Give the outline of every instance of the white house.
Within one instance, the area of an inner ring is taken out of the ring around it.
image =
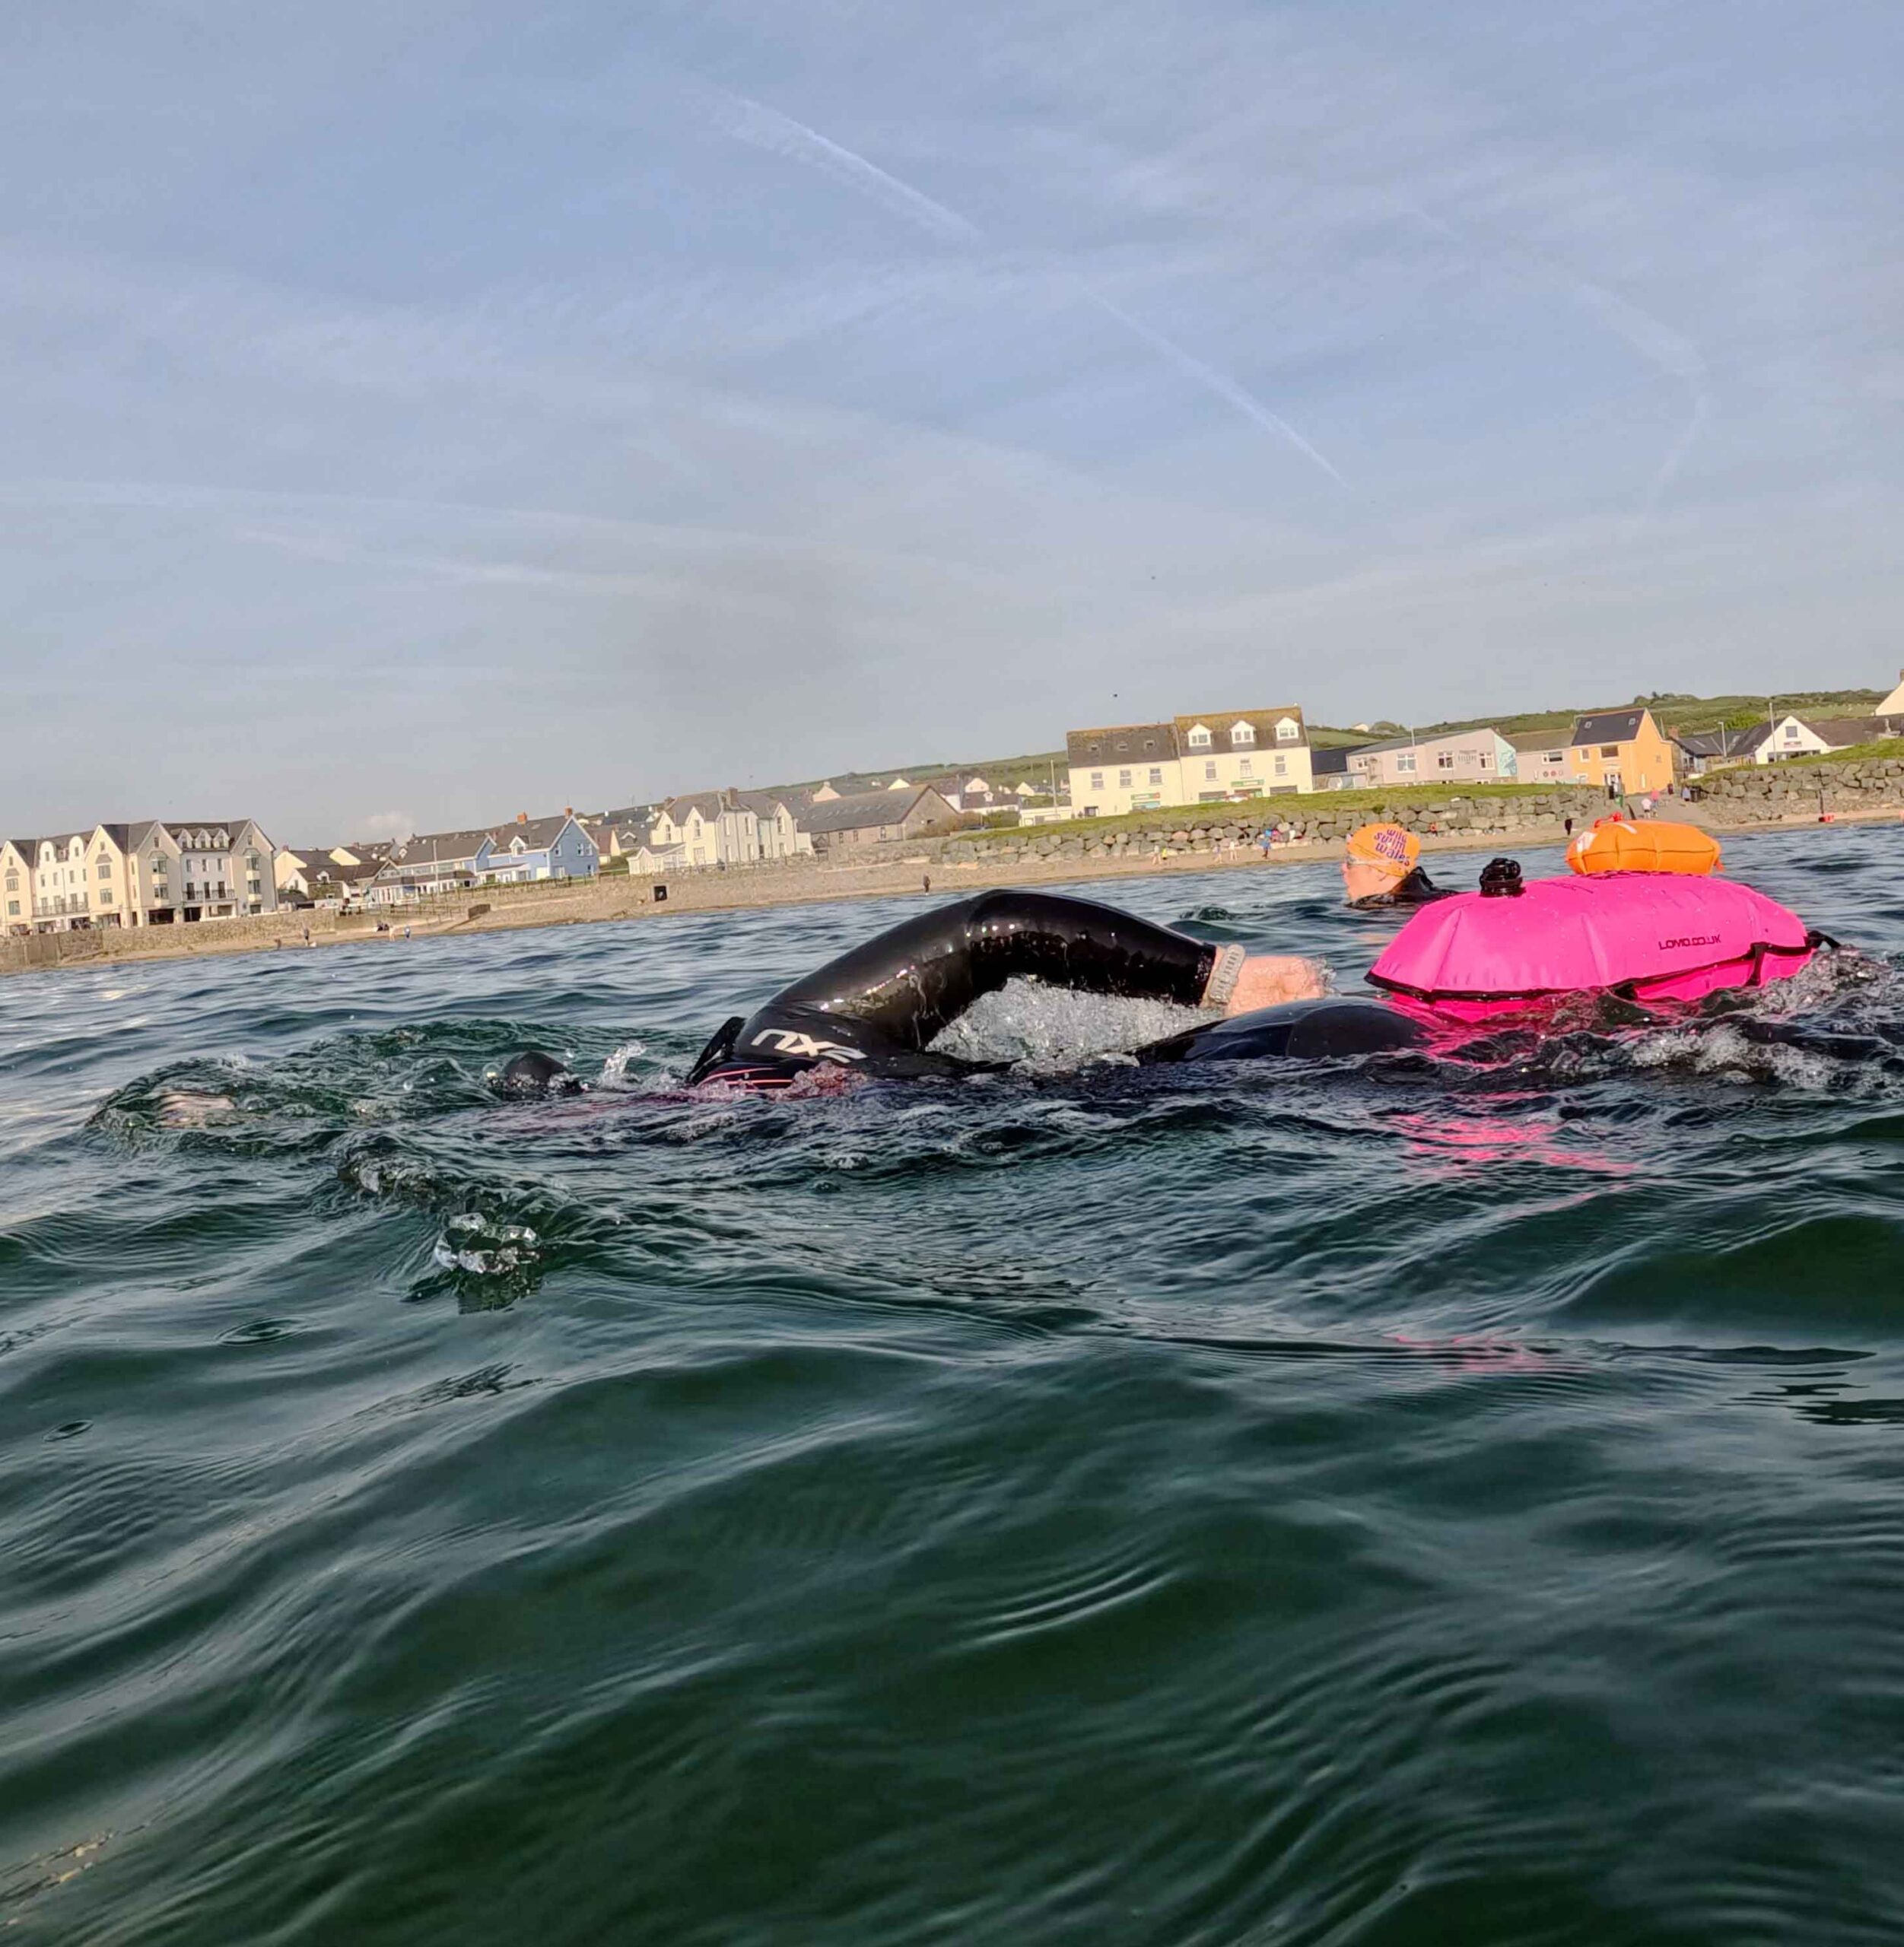
[[[730,789],[685,795],[668,801],[656,815],[643,848],[634,855],[630,869],[639,871],[758,866],[812,853],[812,837],[802,827],[792,802],[772,793]]]

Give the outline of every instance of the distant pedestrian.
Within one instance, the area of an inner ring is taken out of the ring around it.
[[[1572,816],[1568,816],[1563,821],[1564,830],[1566,835],[1570,837],[1573,832],[1575,822]]]
[[[929,873],[923,875],[922,879],[923,891],[929,894],[931,890],[931,879]]]
[[[1258,841],[1263,856],[1267,859],[1270,856],[1274,841],[1274,834],[1272,827],[1265,827],[1259,833]]]
[[[407,941],[412,938],[412,928],[409,925],[406,924],[403,930],[403,938]]]
[[[311,932],[309,926],[306,925],[303,929],[303,942],[307,947],[311,944]]]

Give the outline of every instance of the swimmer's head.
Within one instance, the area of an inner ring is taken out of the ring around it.
[[[1394,823],[1376,823],[1359,827],[1347,838],[1342,868],[1347,898],[1352,902],[1391,892],[1413,870],[1420,856],[1420,841],[1415,834]]]
[[[529,1050],[513,1057],[499,1072],[492,1072],[488,1078],[499,1091],[512,1094],[538,1094],[579,1092],[586,1086],[561,1059],[539,1050]]]

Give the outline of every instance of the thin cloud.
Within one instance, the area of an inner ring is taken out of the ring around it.
[[[942,242],[973,246],[986,241],[984,231],[971,221],[807,125],[755,100],[722,91],[717,95],[717,122],[726,133],[753,148],[815,168],[912,222]],[[1069,279],[1079,296],[1190,379],[1236,410],[1257,427],[1284,440],[1340,485],[1347,484],[1342,475],[1310,440],[1235,380],[1198,357],[1165,334],[1137,319],[1080,278]]]

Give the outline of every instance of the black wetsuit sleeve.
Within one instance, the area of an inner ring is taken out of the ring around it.
[[[981,996],[1021,976],[1084,992],[1200,1004],[1220,949],[1096,902],[1035,892],[1002,891],[981,894],[908,920],[792,983],[768,1008],[813,1010],[864,1026],[900,1047],[921,1049]]]
[[[1022,976],[1076,990],[1200,1005],[1222,949],[1095,902],[1036,892],[1001,890],[979,894],[911,918],[790,984],[740,1026],[729,1047],[741,1057],[837,1058],[847,1049],[874,1062],[884,1056],[918,1053],[980,997]]]

